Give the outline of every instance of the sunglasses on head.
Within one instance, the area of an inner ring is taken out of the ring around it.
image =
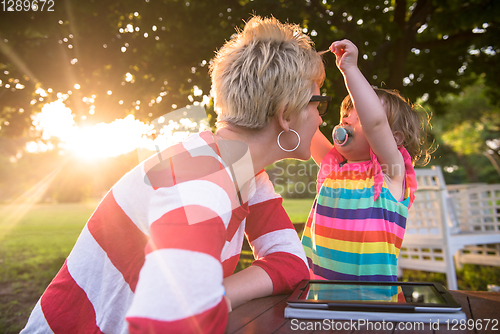
[[[331,96],[321,95],[313,95],[310,100],[309,103],[314,102],[319,102],[318,106],[319,116],[323,116],[327,114],[332,97]]]

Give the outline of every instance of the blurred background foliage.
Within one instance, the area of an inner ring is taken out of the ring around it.
[[[303,0],[297,1],[267,0],[190,0],[90,0],[83,2],[66,0],[55,3],[54,11],[1,11],[0,29],[0,200],[7,200],[20,194],[57,166],[64,166],[46,196],[59,201],[75,201],[102,193],[138,161],[133,152],[122,156],[86,162],[79,161],[66,154],[61,155],[57,145],[45,153],[28,153],[25,149],[26,143],[36,137],[45,140],[32,124],[32,117],[46,104],[64,96],[66,105],[73,111],[75,122],[80,126],[90,126],[132,114],[138,120],[149,122],[175,109],[210,98],[210,83],[208,65],[216,50],[253,15],[274,16],[280,20],[299,24],[315,43],[317,50],[327,50],[332,41],[345,38],[352,40],[359,48],[359,67],[373,86],[397,89],[412,102],[419,103],[431,117],[429,143],[433,143],[433,163],[443,166],[448,183],[483,182],[500,182],[499,154],[500,124],[500,68],[498,62],[500,47],[500,2],[496,0],[368,0],[355,2],[346,0]],[[333,126],[339,121],[339,103],[347,93],[332,53],[325,54],[327,79],[321,91],[333,97],[332,109],[321,128],[330,139]],[[316,175],[288,175],[285,167],[298,162],[283,162],[268,168],[274,176],[283,178],[283,193],[297,193],[287,181],[299,181],[308,186]],[[214,117],[212,104],[207,104],[212,122]],[[307,174],[311,170],[307,161]]]

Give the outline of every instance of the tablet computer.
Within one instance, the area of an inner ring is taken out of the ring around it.
[[[288,299],[288,305],[292,307],[318,309],[325,309],[347,311],[401,312],[449,313],[461,311],[461,306],[444,287],[442,284],[426,282],[377,282],[310,280],[303,280]]]

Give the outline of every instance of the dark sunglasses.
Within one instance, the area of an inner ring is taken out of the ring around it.
[[[318,106],[319,116],[323,116],[327,114],[329,107],[330,101],[331,103],[332,98],[331,96],[321,95],[313,95],[310,100],[309,103],[315,102],[319,102]]]

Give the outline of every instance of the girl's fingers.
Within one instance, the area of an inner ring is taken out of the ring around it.
[[[336,63],[338,68],[342,70],[342,68],[348,65],[354,60],[350,59],[354,57],[356,58],[357,52],[356,46],[352,42],[348,40],[344,39],[345,40],[335,41],[331,44],[330,49],[336,56]],[[344,64],[347,62],[347,65]]]
[[[339,42],[333,42],[330,48],[333,53],[337,53],[341,48]]]
[[[331,44],[330,50],[338,57],[340,57],[349,51],[348,44],[343,41],[338,41]]]
[[[339,44],[334,42],[331,46],[330,49],[337,57],[341,56],[344,52],[344,48],[340,45]]]

